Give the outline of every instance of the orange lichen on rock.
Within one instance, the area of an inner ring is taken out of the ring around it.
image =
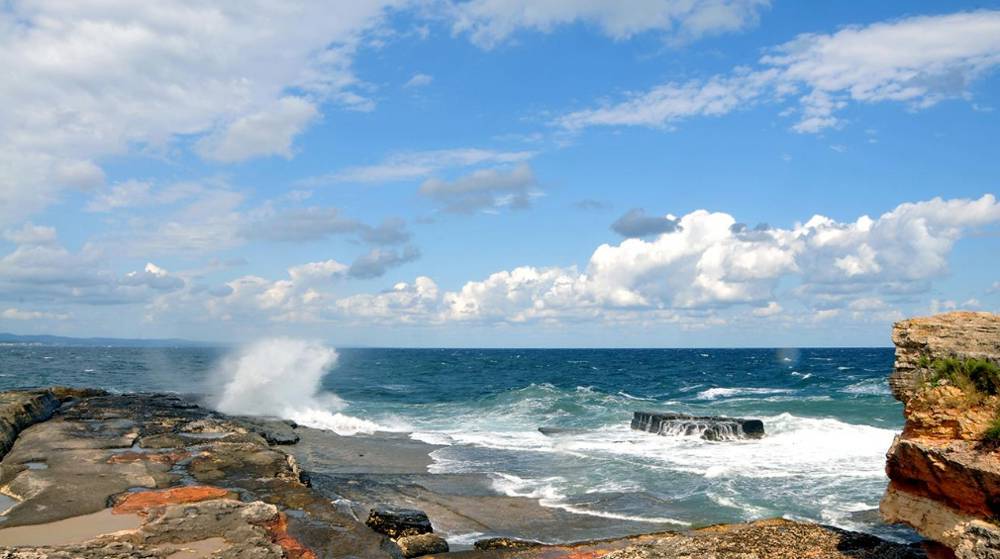
[[[189,457],[190,453],[186,451],[179,451],[159,453],[149,453],[129,451],[112,455],[107,462],[111,464],[130,463],[143,461],[154,462],[164,464],[173,464]]]
[[[295,538],[288,533],[287,516],[283,513],[279,513],[274,520],[266,525],[267,530],[270,532],[273,542],[281,547],[286,558],[291,559],[316,559],[316,555]]]
[[[186,486],[160,490],[127,493],[118,498],[113,508],[114,514],[143,513],[152,508],[166,505],[191,503],[214,499],[226,498],[229,494],[228,490],[210,486]]]

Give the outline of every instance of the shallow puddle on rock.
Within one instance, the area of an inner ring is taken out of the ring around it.
[[[35,461],[33,462],[29,462],[22,464],[30,470],[45,470],[49,467],[47,463],[39,461]]]
[[[12,508],[17,505],[20,501],[9,496],[5,494],[0,493],[0,515],[5,514]],[[7,519],[4,517],[0,517],[0,522],[1,522]]]
[[[82,543],[101,535],[138,528],[141,522],[139,516],[134,514],[112,514],[111,509],[105,509],[95,513],[73,517],[49,523],[11,527],[0,529],[0,546],[50,546]]]
[[[168,559],[204,559],[210,557],[212,554],[222,550],[229,546],[225,539],[220,537],[214,537],[187,543],[179,544],[169,544],[169,549],[177,549],[166,558]]]

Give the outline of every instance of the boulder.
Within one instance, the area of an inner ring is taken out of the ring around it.
[[[690,436],[697,435],[706,440],[717,441],[744,439],[759,439],[765,435],[763,422],[758,419],[734,418],[714,416],[698,416],[675,413],[662,413],[638,411],[634,413],[631,425],[632,429],[644,431],[661,435]]]
[[[408,559],[422,556],[449,552],[449,546],[446,540],[439,536],[432,533],[426,533],[417,535],[403,536],[397,539],[396,543],[400,550],[404,558]]]
[[[261,436],[271,445],[290,445],[298,443],[300,439],[299,435],[295,431],[297,424],[293,421],[274,418],[268,418],[241,416],[237,419],[246,429]]]
[[[433,530],[429,519],[425,512],[415,509],[409,509],[393,507],[388,505],[380,505],[371,509],[365,524],[373,530],[394,539],[404,536],[408,536],[432,533]]]

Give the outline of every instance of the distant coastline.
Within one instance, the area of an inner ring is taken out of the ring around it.
[[[20,335],[9,333],[0,333],[0,345],[9,345],[13,344],[22,345],[57,346],[74,347],[214,347],[224,347],[228,345],[215,342],[202,342],[183,339],[171,338],[167,339],[139,338],[132,339],[103,337],[83,338],[69,337],[50,335]]]

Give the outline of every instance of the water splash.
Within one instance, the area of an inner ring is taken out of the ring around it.
[[[335,366],[338,356],[336,351],[319,343],[287,338],[273,338],[259,341],[245,347],[222,361],[214,379],[222,385],[214,406],[223,413],[262,416],[274,416],[292,420],[307,426],[330,430],[342,435],[372,433],[381,429],[377,423],[339,413],[348,406],[334,393],[321,391],[321,379]]]

